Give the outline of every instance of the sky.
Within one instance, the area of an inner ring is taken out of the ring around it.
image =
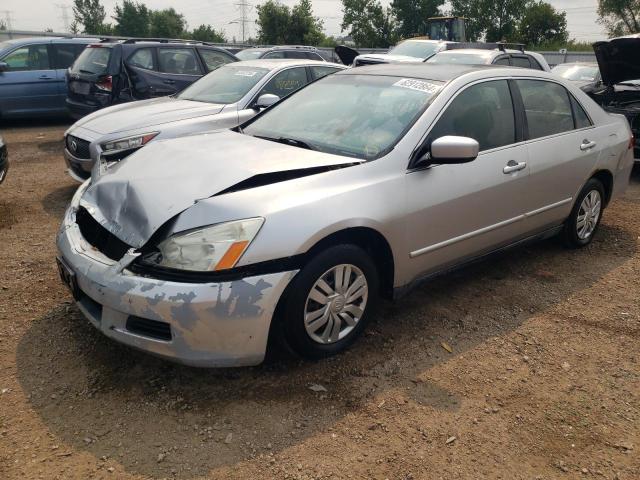
[[[239,20],[241,16],[240,3],[247,3],[248,21],[246,25],[246,37],[255,33],[256,5],[264,0],[137,0],[154,9],[159,9],[172,7],[184,14],[190,28],[203,24],[210,24],[218,30],[223,30],[229,39],[235,36],[239,42],[241,37]],[[57,32],[63,32],[65,23],[63,18],[65,7],[69,18],[72,18],[71,0],[2,0],[0,4],[0,18],[7,20],[7,10],[11,18],[12,28],[19,30],[40,30],[51,28]],[[566,12],[570,37],[580,41],[591,41],[606,38],[606,34],[597,22],[597,0],[547,0],[556,8]],[[315,15],[323,20],[326,34],[331,35],[341,35],[340,26],[342,18],[342,5],[340,0],[311,0]],[[110,18],[118,0],[101,0]],[[280,2],[291,6],[299,0],[280,0]],[[386,6],[392,0],[380,0]]]

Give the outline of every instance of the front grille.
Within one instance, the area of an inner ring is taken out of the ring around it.
[[[89,148],[90,142],[71,135],[68,135],[65,140],[67,149],[74,157],[82,159],[90,159],[90,150]]]
[[[131,247],[119,239],[107,230],[92,217],[87,210],[81,207],[76,214],[76,222],[82,234],[86,241],[102,253],[113,260],[119,261]]]
[[[129,316],[126,323],[126,329],[131,332],[139,335],[165,341],[171,341],[172,339],[171,329],[169,324],[164,322],[147,319],[135,316]]]

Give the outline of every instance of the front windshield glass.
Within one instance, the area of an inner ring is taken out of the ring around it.
[[[269,72],[270,69],[254,67],[246,67],[235,64],[227,64],[215,70],[197,81],[180,93],[177,98],[185,100],[189,100],[219,104],[229,104],[237,102],[253,88],[258,82],[263,77]]]
[[[486,56],[479,53],[477,54],[465,53],[467,54],[447,52],[441,52],[428,59],[426,63],[451,64],[483,65],[489,63],[489,58]]]
[[[442,88],[442,82],[385,76],[355,75],[338,75],[324,78],[297,92],[264,113],[244,129],[245,134],[262,137],[329,153],[370,160],[388,153]]]
[[[553,73],[571,81],[585,81],[590,82],[595,81],[597,76],[598,76],[599,70],[597,66],[578,65],[560,65],[552,69]]]
[[[436,52],[438,48],[438,44],[434,42],[414,41],[409,40],[401,43],[389,50],[388,54],[401,55],[424,59],[428,58]]]
[[[259,59],[260,57],[264,52],[265,51],[253,49],[249,48],[251,49],[246,49],[236,53],[235,56],[241,60],[250,60]]]

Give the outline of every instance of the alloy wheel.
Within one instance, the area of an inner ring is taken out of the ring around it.
[[[590,237],[595,230],[600,216],[602,203],[599,191],[595,190],[591,190],[584,198],[580,206],[577,217],[576,228],[578,238],[584,240]]]

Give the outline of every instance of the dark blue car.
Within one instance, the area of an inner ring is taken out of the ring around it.
[[[66,71],[88,44],[97,40],[88,38],[36,37],[0,42],[0,119],[21,118],[48,115],[63,115],[67,113],[65,101],[67,96]]]

